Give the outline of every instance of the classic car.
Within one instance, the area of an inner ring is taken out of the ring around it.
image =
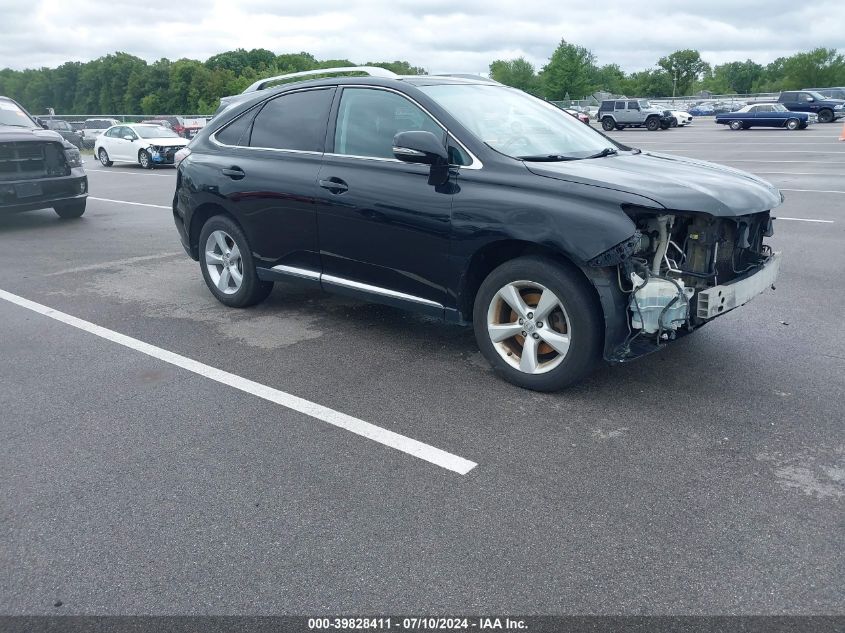
[[[775,127],[784,127],[790,130],[803,129],[807,127],[809,123],[814,123],[816,118],[813,114],[801,112],[792,112],[782,105],[774,103],[775,104],[749,104],[735,112],[716,114],[715,123],[727,125],[733,130],[747,129],[754,126]]]

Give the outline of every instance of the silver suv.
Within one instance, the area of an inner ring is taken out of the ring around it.
[[[644,126],[651,131],[670,128],[672,121],[671,114],[666,111],[660,110],[654,107],[645,99],[633,99],[629,100],[603,100],[597,116],[605,131],[610,131],[614,129],[621,130],[627,127],[640,127]]]

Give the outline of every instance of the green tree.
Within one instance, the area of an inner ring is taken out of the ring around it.
[[[572,98],[579,99],[593,92],[595,87],[593,80],[595,73],[595,56],[586,48],[562,40],[542,70],[540,76],[544,96],[550,100],[563,100],[568,93]]]
[[[530,93],[535,94],[539,92],[540,88],[534,66],[527,60],[523,57],[510,60],[495,60],[489,65],[490,77],[494,80],[506,85],[517,88]]]
[[[691,94],[693,85],[710,66],[702,60],[698,51],[689,49],[677,51],[658,60],[657,65],[666,72],[671,79],[676,80],[675,92],[678,96]]]
[[[845,57],[834,49],[818,48],[808,52],[798,53],[785,59],[783,63],[783,82],[780,89],[788,90],[800,89],[808,87],[820,87],[845,85]]]
[[[624,92],[625,81],[626,77],[625,74],[617,64],[608,64],[596,68],[593,74],[592,82],[596,89],[608,92],[614,94],[619,94]]]

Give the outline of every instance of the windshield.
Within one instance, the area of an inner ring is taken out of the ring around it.
[[[140,125],[133,128],[140,137],[145,139],[156,138],[180,138],[176,133],[169,129],[162,126],[156,126],[148,125],[142,126]]]
[[[781,104],[772,104],[773,106],[773,111],[781,112],[785,112],[788,111],[786,107]]]
[[[52,121],[48,122],[48,126],[52,129],[57,130],[68,131],[72,130],[70,126],[67,122],[63,121]]]
[[[638,102],[641,109],[650,109],[651,105],[649,101],[647,100],[639,100]]]
[[[30,128],[35,127],[34,121],[29,117],[27,113],[14,103],[6,100],[0,99],[0,125],[24,127]]]
[[[585,125],[561,109],[516,89],[502,86],[458,84],[447,85],[419,86],[420,90],[425,93],[445,109],[479,139],[495,150],[512,157],[584,158],[596,154],[609,147],[616,148],[614,143]]]
[[[826,100],[826,97],[821,94],[818,92],[813,91],[809,91],[808,94],[814,98],[816,100]]]

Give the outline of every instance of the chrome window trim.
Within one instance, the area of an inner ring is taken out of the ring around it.
[[[423,106],[411,97],[397,90],[385,87],[360,84],[342,84],[338,85],[309,87],[284,92],[283,95],[276,95],[261,102],[246,110],[230,121],[223,124],[209,136],[210,141],[219,147],[246,150],[252,150],[300,154],[323,155],[333,157],[339,157],[390,162],[404,162],[395,158],[375,157],[353,155],[314,151],[246,146],[234,146],[220,142],[217,138],[217,134],[224,128],[230,125],[256,108],[261,108],[273,98],[280,97],[284,95],[308,91],[347,88],[362,88],[392,92],[410,101],[424,112],[455,141],[470,158],[472,162],[468,165],[449,165],[460,169],[479,170],[483,168],[483,163],[444,125]]]
[[[220,142],[217,138],[217,134],[222,130],[248,114],[257,108],[260,109],[270,101],[276,98],[291,94],[311,91],[337,89],[337,86],[315,86],[292,90],[273,96],[255,104],[231,120],[226,122],[214,131],[209,137],[211,142],[219,147],[227,148],[279,152],[318,155],[323,155],[322,151],[287,149],[232,145]]]
[[[463,169],[478,170],[483,168],[483,163],[462,143],[458,137],[450,132],[448,128],[420,103],[408,95],[398,90],[382,86],[359,84],[342,84],[337,87],[344,89],[349,88],[360,88],[385,91],[394,93],[406,99],[418,107],[451,137],[469,156],[472,162],[468,165],[449,165],[452,167]],[[371,159],[389,161],[402,162],[395,158],[371,157],[332,153],[325,153],[331,156],[364,159]],[[335,122],[335,131],[337,126],[337,122]]]

